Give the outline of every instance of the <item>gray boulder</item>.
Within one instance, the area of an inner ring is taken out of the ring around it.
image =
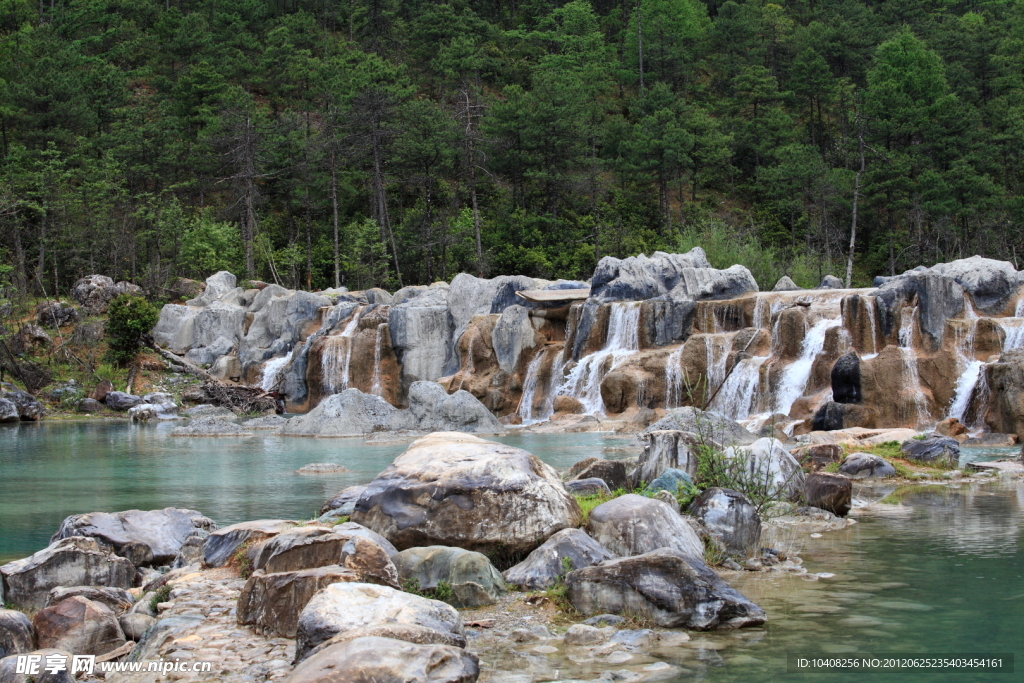
[[[670,548],[694,557],[702,557],[704,550],[703,544],[691,524],[668,505],[662,501],[634,494],[628,494],[599,505],[590,512],[587,528],[589,535],[602,546],[614,554],[621,556],[639,555],[661,548]]]
[[[412,285],[401,288],[392,295],[392,300],[391,305],[395,306],[400,305],[410,300],[415,298],[428,290],[428,287],[421,285]]]
[[[15,424],[20,422],[20,417],[17,405],[14,402],[0,397],[0,423],[4,423]]]
[[[47,300],[37,305],[35,311],[38,324],[47,327],[62,327],[79,322],[79,315],[77,309],[70,305],[60,301]]]
[[[888,461],[877,455],[865,453],[852,453],[843,460],[839,467],[838,471],[843,474],[854,479],[867,478],[888,478],[896,475],[896,470]]]
[[[684,342],[689,335],[692,328],[693,318],[696,305],[692,299],[674,299],[667,297],[663,298],[642,301],[640,321],[642,337],[655,347],[659,347]]]
[[[187,306],[202,307],[207,306],[216,301],[224,298],[234,293],[237,288],[237,278],[231,273],[227,271],[220,271],[208,277],[205,281],[206,286],[201,294],[197,297],[186,302]]]
[[[632,486],[639,486],[655,481],[667,469],[671,468],[685,472],[692,478],[697,477],[698,463],[693,447],[697,442],[697,438],[693,433],[676,430],[647,430],[640,436],[645,442],[644,449],[639,458],[639,464],[632,477]]]
[[[10,384],[4,385],[7,390],[0,393],[0,398],[13,403],[17,409],[20,421],[37,421],[43,418],[45,414],[45,408],[35,397],[27,392],[15,389]]]
[[[644,615],[660,627],[703,630],[736,628],[764,624],[766,617],[764,611],[725,583],[699,559],[669,548],[663,548],[641,555],[611,560],[572,572],[566,578],[569,599],[577,610],[586,615],[631,613]]]
[[[399,410],[377,395],[364,393],[353,387],[340,393],[329,396],[307,414],[291,418],[282,430],[282,434],[292,436],[340,437],[356,436],[393,428]]]
[[[595,478],[588,478],[584,479],[576,479],[565,482],[564,486],[568,492],[576,496],[607,495],[611,495],[611,490],[607,484],[603,479]]]
[[[830,274],[823,277],[816,289],[844,289],[845,286],[843,280]]]
[[[594,565],[616,557],[581,529],[565,529],[553,535],[539,547],[529,554],[527,558],[504,573],[505,581],[524,590],[543,590],[554,584],[570,571]]]
[[[366,489],[366,485],[348,486],[325,503],[320,510],[321,515],[332,513],[336,516],[349,516],[353,513],[356,502]]]
[[[222,336],[220,336],[208,346],[195,347],[190,349],[186,354],[186,358],[193,363],[202,366],[212,366],[219,357],[229,354],[234,350],[235,345],[232,340]]]
[[[755,507],[746,496],[734,490],[717,487],[712,487],[707,489],[690,504],[689,513],[702,522],[709,533],[719,541],[728,554],[736,556],[745,556],[755,552],[760,548],[761,526],[761,519]]]
[[[409,388],[408,401],[409,405],[406,410],[397,412],[393,417],[389,427],[394,430],[412,430],[430,432],[440,432],[455,431],[488,435],[501,434],[504,430],[497,418],[475,397],[467,391],[459,390],[450,395],[437,382],[415,382]]]
[[[188,538],[184,541],[171,565],[172,569],[201,564],[203,560],[203,547],[209,535],[208,531],[199,531],[201,532]]]
[[[323,588],[335,583],[357,583],[361,581],[360,574],[336,565],[287,572],[271,573],[256,572],[248,579],[239,596],[237,606],[237,620],[239,624],[252,626],[264,635],[294,638],[297,632],[299,615],[314,595]]]
[[[251,436],[255,433],[250,429],[231,420],[217,416],[201,416],[190,420],[187,424],[177,427],[171,432],[171,436],[204,437],[239,436]]]
[[[645,491],[653,493],[662,491],[674,495],[678,493],[681,486],[687,487],[692,485],[693,481],[691,476],[685,472],[681,470],[673,468],[666,468],[658,477],[647,485]]]
[[[287,683],[474,683],[479,677],[479,664],[476,656],[458,647],[440,644],[420,644],[384,637],[363,637],[331,645],[299,664],[287,679]]]
[[[123,614],[119,617],[118,622],[126,638],[133,641],[137,642],[141,641],[145,634],[157,621],[155,618],[145,614],[137,613]]]
[[[362,581],[398,588],[399,584],[397,571],[387,551],[366,534],[339,527],[306,526],[287,530],[269,539],[247,553],[253,567],[271,573],[288,572],[333,565],[339,565],[358,574]]]
[[[194,320],[198,310],[189,306],[176,304],[166,304],[161,309],[158,321],[151,334],[157,344],[179,354],[188,352],[192,347]]]
[[[161,510],[131,510],[113,513],[97,512],[68,516],[51,539],[51,544],[65,538],[80,536],[93,537],[113,548],[116,553],[127,557],[122,551],[129,545],[140,545],[148,547],[149,562],[157,566],[173,561],[185,540],[204,531],[209,532],[217,528],[217,524],[197,511],[167,507]],[[132,553],[138,553],[138,549],[133,549]]]
[[[29,619],[24,613],[14,610],[0,609],[0,659],[12,655],[28,653],[36,648],[35,634]]]
[[[554,469],[526,451],[465,434],[440,432],[418,439],[370,484],[357,503],[352,519],[384,536],[400,549],[432,545],[445,545],[479,551],[494,557],[495,553],[528,553],[557,531],[578,525],[581,513],[575,499],[566,491]]]
[[[505,591],[502,575],[496,570],[486,556],[476,552],[443,546],[431,546],[407,549],[396,554],[393,559],[403,586],[414,585],[420,590],[436,590],[442,582],[450,587],[452,594],[447,602],[458,608],[468,608],[494,604]]]
[[[111,278],[100,275],[90,275],[76,281],[71,292],[71,297],[77,302],[91,315],[100,315],[107,311],[110,301],[124,293],[141,294],[143,290],[136,285],[124,281],[115,283]]]
[[[717,413],[690,407],[671,409],[664,417],[647,427],[641,434],[645,435],[657,431],[672,430],[692,433],[704,441],[717,443],[724,446],[735,445],[750,445],[758,438],[738,423]]]
[[[109,408],[113,410],[124,411],[143,403],[142,397],[125,393],[120,391],[112,391],[107,393],[104,401]]]
[[[36,613],[32,620],[38,643],[42,648],[54,648],[85,655],[101,655],[123,646],[126,640],[114,612],[104,604],[92,601],[80,596],[71,596],[54,605],[43,609]]]
[[[84,398],[76,405],[76,410],[81,413],[94,413],[99,412],[103,409],[103,405],[98,401],[92,398]]]
[[[500,314],[513,305],[522,305],[524,301],[515,295],[516,291],[528,290],[536,288],[537,280],[524,276],[501,276],[491,279],[482,279],[466,273],[461,273],[452,280],[448,294],[448,301],[454,328],[452,341],[458,340],[473,317],[479,315]]]
[[[596,478],[604,481],[610,489],[627,488],[629,484],[625,464],[621,461],[601,459],[595,459],[580,471],[572,478],[579,480]]]
[[[0,580],[4,588],[4,600],[22,609],[39,609],[45,605],[52,589],[59,586],[106,586],[129,588],[133,586],[136,568],[126,559],[115,555],[109,547],[100,544],[95,538],[73,537],[59,540],[29,557],[0,566]]]
[[[276,520],[257,520],[239,523],[213,531],[205,540],[202,551],[204,564],[208,567],[219,567],[224,566],[232,560],[240,549],[253,547],[283,532],[295,527],[297,523],[293,521]]]
[[[390,308],[388,316],[388,323],[392,346],[402,367],[402,379],[405,384],[417,381],[434,381],[445,375],[446,368],[455,364],[452,335],[454,324],[448,308],[448,292],[441,288],[431,288],[418,296]]]
[[[960,453],[960,443],[951,437],[932,435],[922,439],[911,439],[906,441],[901,445],[900,450],[907,459],[938,466],[954,468],[958,466]]]
[[[756,481],[768,486],[775,495],[796,498],[803,492],[804,474],[799,463],[777,439],[767,437],[759,439],[748,447],[728,447],[724,453],[725,457],[737,461],[739,467],[751,481]]]
[[[772,290],[773,292],[786,291],[794,291],[802,289],[788,276],[784,275],[777,281]]]
[[[316,593],[300,613],[296,641],[296,662],[301,662],[323,643],[328,643],[325,647],[344,640],[377,636],[391,638],[419,644],[439,644],[462,647],[466,644],[461,618],[455,608],[441,601],[432,600],[383,586],[361,583],[333,583]]]

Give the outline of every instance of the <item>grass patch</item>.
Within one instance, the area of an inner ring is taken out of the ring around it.
[[[862,452],[880,456],[889,462],[895,468],[898,478],[912,478],[919,473],[940,473],[952,470],[957,468],[944,462],[934,464],[908,460],[900,449],[900,442],[890,441],[872,447],[866,448],[849,445],[844,446],[845,455],[856,452]]]
[[[440,581],[435,588],[425,588],[421,587],[419,580],[414,577],[403,582],[402,587],[403,591],[423,597],[449,603],[455,595],[448,581]]]
[[[841,462],[833,462],[828,464],[824,467],[822,471],[829,473],[838,473]]]
[[[248,579],[254,570],[251,559],[247,556],[251,544],[247,542],[241,545],[235,552],[228,564],[236,568],[241,578]]]
[[[343,516],[333,523],[334,527],[335,526],[342,524],[344,524],[350,521],[350,517],[348,516]]]
[[[153,612],[157,612],[157,605],[161,603],[168,602],[170,597],[171,587],[165,584],[155,591],[149,602],[149,607]]]

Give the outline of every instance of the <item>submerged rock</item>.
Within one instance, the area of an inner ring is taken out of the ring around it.
[[[187,425],[180,426],[174,429],[170,435],[174,436],[214,437],[219,436],[253,436],[253,431],[226,418],[215,416],[203,416],[192,419]]]
[[[316,593],[301,612],[298,624],[296,643],[296,661],[301,662],[323,643],[331,641],[325,648],[336,642],[366,637],[380,636],[420,644],[441,644],[464,648],[466,642],[462,622],[458,612],[450,605],[382,586],[362,583],[334,583]]]
[[[452,596],[446,601],[458,608],[474,607],[494,604],[499,596],[505,592],[502,575],[496,570],[486,556],[476,552],[442,546],[431,546],[407,549],[396,554],[393,559],[403,586],[413,584],[420,590],[436,590],[442,582],[452,590]]]
[[[570,571],[593,565],[615,557],[614,555],[580,529],[565,529],[556,533],[530,554],[527,558],[504,573],[504,580],[524,590],[543,590],[554,584]]]
[[[586,615],[600,614],[605,612],[640,614],[662,627],[704,630],[761,625],[766,619],[764,611],[725,583],[699,559],[669,548],[662,548],[645,554],[610,560],[598,565],[571,572],[566,579],[569,599],[577,610]]]
[[[700,538],[690,523],[662,501],[634,494],[627,494],[599,505],[590,512],[587,528],[589,535],[607,550],[620,556],[640,555],[661,548],[670,548],[695,557],[702,557],[704,548]]]
[[[131,556],[139,560],[148,554],[149,560],[133,564],[167,564],[174,559],[185,540],[204,531],[215,531],[217,527],[214,522],[197,511],[169,507],[164,509],[147,511],[131,510],[115,513],[97,512],[68,516],[51,539],[51,543],[74,536],[84,536],[95,537],[125,557]],[[141,553],[135,546],[126,551],[126,547],[142,545],[149,550]]]
[[[479,663],[476,656],[458,647],[440,644],[420,644],[384,637],[363,637],[331,645],[298,665],[287,680],[287,683],[378,683],[392,682],[417,683],[474,683],[479,677]]]
[[[528,553],[555,532],[578,524],[581,512],[574,498],[566,491],[554,469],[526,451],[465,434],[440,432],[418,439],[370,484],[357,503],[351,519],[385,536],[399,549],[432,545],[445,545],[479,551],[489,555]]]
[[[761,519],[755,507],[748,498],[741,493],[730,489],[712,487],[707,489],[690,504],[689,513],[703,522],[709,533],[721,542],[727,553],[738,556],[746,556],[760,547]]]

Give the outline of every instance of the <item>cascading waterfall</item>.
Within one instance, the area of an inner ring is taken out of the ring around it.
[[[604,415],[604,406],[600,391],[601,382],[608,372],[639,350],[639,328],[640,304],[636,302],[617,302],[611,304],[606,343],[602,349],[581,359],[573,369],[559,392],[576,398],[580,401],[586,413]]]
[[[767,328],[770,324],[771,312],[765,297],[758,296],[754,307],[752,323],[755,328]]]
[[[807,331],[803,341],[800,357],[784,369],[774,400],[773,412],[788,415],[794,402],[803,395],[810,377],[815,359],[823,350],[827,331],[842,324],[841,318],[821,319]]]
[[[950,404],[948,415],[962,421],[968,409],[982,370],[984,363],[974,358],[974,345],[977,328],[977,317],[967,317],[970,302],[965,298],[965,318],[967,325],[962,328],[958,326],[954,328],[954,343],[961,371],[956,383],[953,397]]]
[[[769,356],[743,358],[738,362],[710,404],[709,408],[734,420],[745,419],[757,411],[759,401],[760,379],[760,371]]]
[[[920,385],[917,356],[913,347],[914,331],[917,324],[918,307],[909,308],[902,308],[901,313],[901,324],[898,333],[898,340],[902,363],[904,386],[911,389],[915,412],[915,426],[923,424],[928,421],[928,414],[926,400]]]
[[[1002,346],[1002,354],[1024,346],[1024,317],[1018,317],[1002,319],[998,321],[1004,333],[1004,340]]]
[[[524,424],[535,421],[533,414],[533,403],[535,399],[536,390],[539,382],[539,373],[545,353],[546,348],[542,348],[534,357],[528,366],[523,388],[522,394],[517,412],[521,418]]]
[[[666,361],[666,408],[672,408],[679,407],[682,403],[683,398],[684,380],[684,376],[681,364],[683,346],[681,345],[669,355]]]
[[[261,383],[261,389],[266,392],[274,391],[276,386],[280,380],[280,376],[283,371],[291,361],[295,350],[294,348],[286,355],[279,358],[273,358],[265,363]]]
[[[1014,317],[1020,318],[1024,318],[1024,294],[1018,300],[1015,310]]]
[[[705,343],[706,351],[706,370],[707,382],[706,393],[709,397],[719,390],[725,380],[727,362],[731,339],[721,335],[708,336]]]
[[[381,374],[381,362],[383,339],[383,333],[384,323],[377,324],[374,355],[374,368],[371,389],[371,393],[379,396],[383,395],[382,379]]]
[[[862,360],[868,360],[877,357],[879,352],[876,323],[877,309],[877,301],[875,297],[869,296],[859,295],[860,299],[865,302],[865,308],[868,313],[868,318],[870,322],[871,348],[871,352],[862,356]]]
[[[349,388],[349,374],[353,339],[358,328],[358,322],[365,307],[359,307],[353,311],[352,316],[340,335],[325,336],[321,352],[321,364],[324,388],[327,394],[339,393]]]
[[[539,419],[546,419],[552,415],[554,411],[553,405],[555,396],[559,393],[565,381],[563,373],[565,362],[563,349],[556,347],[554,359],[550,371],[545,401],[543,406],[542,413]]]

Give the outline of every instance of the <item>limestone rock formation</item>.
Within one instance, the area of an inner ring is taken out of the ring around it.
[[[616,557],[614,555],[580,529],[565,529],[556,533],[527,556],[523,561],[504,572],[504,580],[524,590],[544,590],[552,585],[570,571],[594,565]]]
[[[622,461],[599,459],[594,459],[591,463],[577,472],[573,477],[574,480],[580,480],[594,478],[603,480],[611,490],[626,488],[628,484],[626,468]]]
[[[692,433],[705,440],[725,446],[734,445],[750,445],[758,438],[736,422],[714,412],[706,411],[691,407],[683,407],[670,410],[664,417],[652,424],[643,431],[644,435],[657,431],[672,430]]]
[[[61,586],[51,590],[45,607],[50,607],[70,597],[80,596],[94,602],[104,604],[116,614],[120,614],[131,608],[135,601],[131,594],[125,588],[94,586],[75,586],[65,587]]]
[[[283,531],[247,552],[254,569],[262,569],[269,573],[291,572],[337,564],[360,575],[361,581],[399,588],[398,574],[386,550],[367,535],[354,530],[339,530],[334,527],[306,526]]]
[[[567,575],[568,596],[574,607],[586,615],[609,613],[637,613],[649,618],[660,627],[705,630],[761,625],[766,619],[764,611],[726,584],[698,558],[669,548],[662,548],[642,555],[610,560],[598,565],[577,570]]]
[[[643,255],[622,259],[606,256],[598,263],[591,281],[591,296],[602,301],[632,301],[648,299],[671,294],[672,299],[722,299],[734,297],[747,292],[757,291],[757,285],[749,271],[744,266],[736,266],[720,271],[711,267],[703,250],[698,247],[685,254],[669,254],[656,251],[650,258]]]
[[[80,536],[94,537],[126,557],[131,553],[138,559],[148,555],[148,561],[134,562],[137,566],[144,564],[162,565],[173,560],[185,540],[201,531],[214,531],[217,527],[214,522],[197,511],[170,507],[159,510],[131,510],[113,513],[97,512],[68,516],[51,539],[51,544],[65,538]],[[140,552],[137,546],[145,546],[146,550]],[[126,546],[136,546],[126,553]]]
[[[440,432],[418,439],[370,484],[357,503],[351,519],[385,536],[399,549],[431,545],[455,546],[488,554],[502,552],[513,554],[529,552],[558,530],[578,525],[581,513],[576,502],[566,491],[555,471],[528,452],[465,434]]]
[[[775,493],[795,499],[802,493],[804,479],[804,475],[799,463],[776,438],[761,438],[747,448],[739,447],[729,447],[725,452],[725,457],[742,462],[748,475],[753,480],[768,484]]]
[[[607,550],[620,556],[640,555],[661,548],[670,548],[695,557],[703,556],[703,545],[697,533],[688,521],[662,501],[634,494],[627,494],[601,504],[591,511],[587,526],[588,534]]]
[[[464,647],[466,643],[462,622],[458,612],[448,604],[382,586],[362,583],[334,583],[317,592],[299,615],[296,643],[296,661],[301,662],[323,643],[331,641],[328,645],[358,638],[379,636],[420,644],[437,644]]]
[[[136,285],[126,282],[115,283],[111,278],[101,275],[91,275],[80,279],[74,283],[71,293],[72,298],[78,303],[91,315],[100,315],[106,312],[111,300],[122,294],[129,293],[138,294],[142,292],[141,288]]]

